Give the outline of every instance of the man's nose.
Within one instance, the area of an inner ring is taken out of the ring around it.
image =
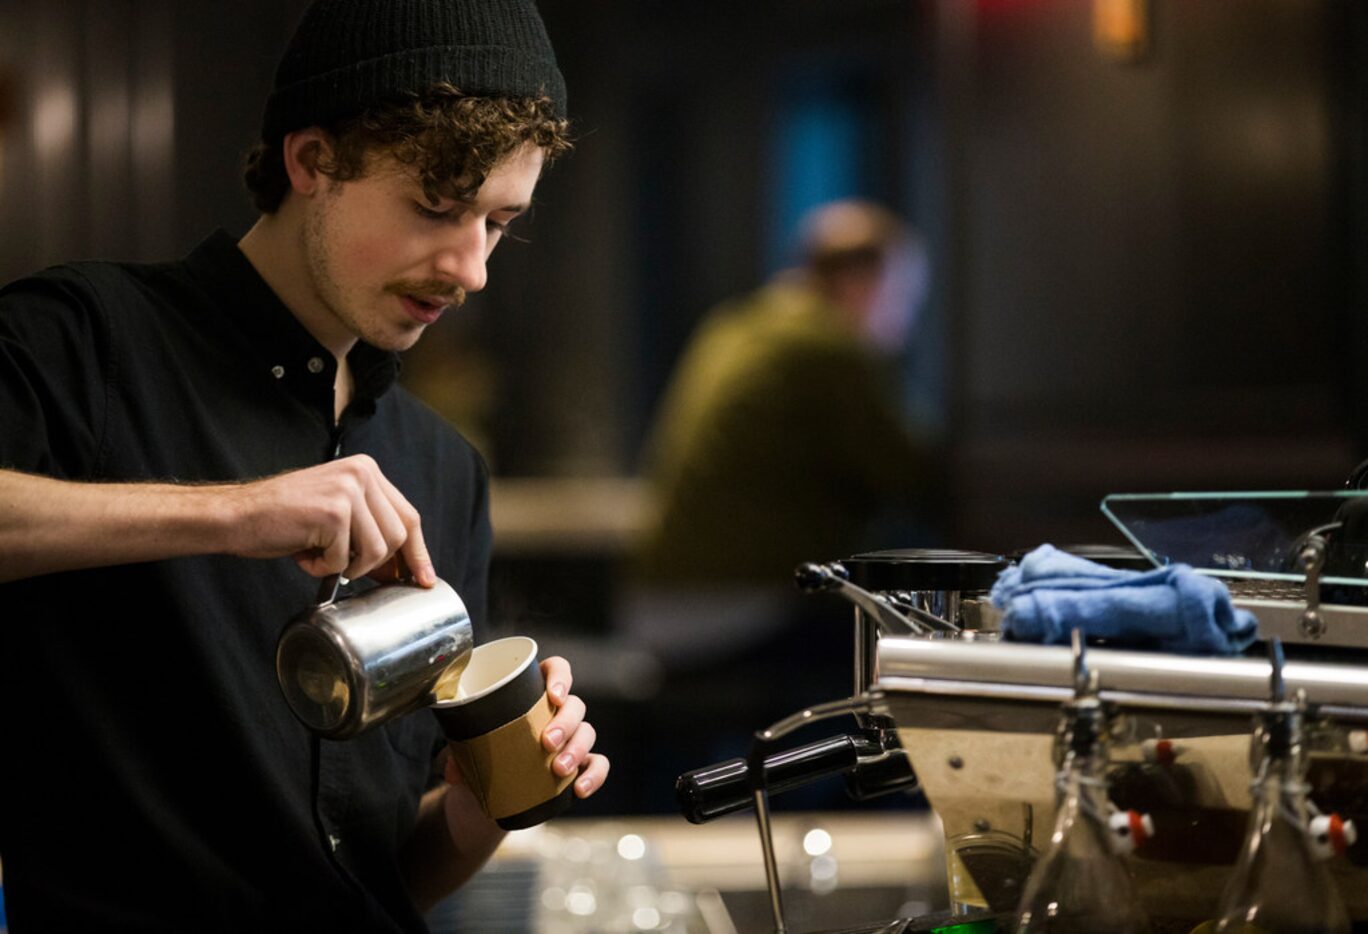
[[[468,293],[474,293],[483,289],[486,283],[487,235],[483,224],[462,224],[442,245],[434,259],[435,271],[438,278],[458,285]]]

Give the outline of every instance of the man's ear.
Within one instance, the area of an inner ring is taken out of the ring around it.
[[[320,190],[324,176],[318,168],[321,159],[331,158],[332,150],[330,137],[319,127],[310,127],[286,134],[282,142],[282,153],[285,169],[294,192],[307,197],[312,196]]]

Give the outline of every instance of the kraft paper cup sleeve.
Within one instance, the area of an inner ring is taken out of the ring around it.
[[[451,742],[450,749],[464,778],[475,794],[483,810],[505,829],[518,829],[539,823],[559,813],[571,803],[573,775],[560,777],[551,772],[552,761],[558,753],[546,751],[539,739],[555,712],[544,694],[524,715],[490,732],[470,739]]]

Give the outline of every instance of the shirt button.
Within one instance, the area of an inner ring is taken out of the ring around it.
[[[329,833],[328,839],[331,849],[335,852],[338,848],[341,842],[340,837]]]
[[[283,378],[285,371],[283,366],[276,365],[271,368],[271,374],[277,379]]]
[[[315,356],[308,359],[307,364],[308,371],[313,374],[317,374],[323,371],[324,367],[324,361],[319,357]]]

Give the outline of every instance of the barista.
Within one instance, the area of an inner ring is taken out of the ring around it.
[[[543,166],[568,149],[563,80],[532,0],[319,0],[308,9],[280,65],[246,178],[262,217],[241,240],[217,231],[183,260],[154,266],[86,262],[51,269],[0,290],[0,573],[5,613],[0,632],[0,723],[5,749],[0,791],[0,857],[12,930],[424,930],[423,910],[479,869],[502,835],[454,773],[430,788],[436,726],[425,711],[342,743],[316,739],[293,718],[274,680],[274,640],[290,613],[310,604],[320,575],[357,577],[402,564],[422,586],[447,579],[482,623],[490,542],[485,465],[465,441],[395,384],[399,352],[485,284],[485,261],[511,224],[527,210]],[[608,772],[563,659],[544,663],[555,716],[541,739],[581,798],[596,792]]]

